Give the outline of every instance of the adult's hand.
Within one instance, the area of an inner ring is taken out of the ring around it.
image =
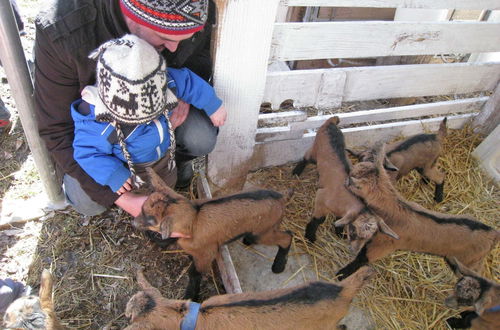
[[[210,118],[214,126],[219,127],[223,125],[224,125],[225,122],[227,117],[227,112],[224,106],[221,106],[218,110],[211,115]]]
[[[186,119],[190,108],[189,104],[179,99],[178,102],[178,106],[172,110],[172,112],[169,117],[169,119],[172,125],[173,129],[174,129],[180,126]]]
[[[140,195],[130,192],[124,192],[115,202],[115,204],[124,210],[132,216],[137,217],[141,212],[142,206],[148,197],[148,196],[144,195]]]

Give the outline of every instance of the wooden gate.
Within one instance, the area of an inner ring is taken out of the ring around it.
[[[476,54],[500,52],[500,1],[495,0],[263,0],[219,0],[218,5],[218,20],[214,75],[215,88],[224,101],[229,113],[227,124],[222,128],[216,148],[208,160],[208,176],[215,184],[226,187],[241,186],[249,170],[282,164],[300,159],[314,139],[316,129],[331,115],[308,116],[305,111],[299,110],[275,112],[264,114],[259,113],[262,102],[269,102],[275,110],[284,100],[293,100],[295,108],[305,107],[328,108],[340,107],[344,102],[410,97],[445,95],[457,95],[452,100],[338,114],[348,147],[370,145],[374,142],[436,129],[443,116],[447,116],[449,128],[459,128],[475,117],[478,124],[498,125],[498,112],[500,60],[491,61]],[[357,7],[490,10],[487,21],[436,21],[426,20],[303,22],[282,22],[290,6]],[[422,64],[295,70],[268,71],[268,63],[318,59],[352,59],[394,56],[454,54],[474,54],[474,61],[459,63]]]

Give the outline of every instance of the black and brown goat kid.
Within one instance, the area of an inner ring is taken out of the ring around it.
[[[149,195],[142,208],[141,214],[134,219],[134,226],[139,229],[155,231],[161,234],[163,239],[170,237],[178,237],[178,245],[194,260],[189,272],[189,284],[184,298],[197,299],[201,278],[201,273],[207,273],[210,269],[213,261],[219,253],[220,246],[243,237],[243,241],[246,245],[257,243],[267,245],[277,245],[279,248],[272,266],[272,272],[281,273],[285,268],[292,239],[292,232],[279,230],[285,210],[285,205],[292,193],[291,189],[286,197],[277,192],[269,190],[259,190],[235,194],[207,200],[190,200],[174,191],[166,185],[152,169],[148,169],[148,173],[155,191]]]
[[[337,329],[337,324],[348,312],[352,299],[362,287],[372,276],[375,272],[369,267],[363,267],[350,277],[339,283],[331,283],[319,281],[311,282],[295,287],[267,291],[220,295],[211,297],[199,305],[194,305],[187,300],[176,300],[163,298],[159,290],[149,284],[141,273],[138,274],[138,282],[142,290],[134,295],[127,304],[125,315],[130,318],[131,323],[125,330],[170,329],[183,329],[184,322],[188,323],[195,308],[200,308],[194,318],[194,327],[198,330],[218,330],[237,329],[242,330],[265,329],[285,330],[292,329]]]
[[[463,264],[472,269],[477,271],[481,269],[484,258],[500,239],[500,232],[493,228],[469,216],[444,214],[428,210],[417,204],[404,200],[394,187],[383,165],[385,157],[383,146],[376,158],[376,162],[360,162],[353,167],[347,185],[348,189],[356,195],[363,199],[373,212],[384,219],[386,223],[401,239],[396,240],[386,235],[376,235],[363,246],[353,261],[339,271],[338,273],[345,277],[352,273],[361,266],[373,262],[386,256],[397,250],[405,250],[432,254],[450,258],[454,257]]]
[[[484,278],[472,271],[468,269],[455,259],[446,259],[446,261],[459,279],[454,288],[454,293],[444,301],[449,308],[457,308],[461,306],[473,306],[475,311],[465,311],[461,313],[461,318],[450,318],[446,321],[453,329],[458,328],[470,328],[478,330],[489,330],[500,329],[500,286],[499,284]]]
[[[390,176],[394,181],[406,175],[411,171],[415,169],[422,175],[424,182],[433,181],[435,185],[434,201],[439,202],[443,201],[444,173],[439,170],[437,166],[437,161],[442,151],[442,146],[447,133],[447,129],[446,124],[447,120],[446,116],[441,123],[438,132],[434,134],[418,134],[397,142],[391,143],[386,146],[386,155],[389,160],[398,170],[389,172]],[[360,161],[373,161],[375,156],[375,149],[371,148],[361,152],[355,152],[349,149],[345,149]]]
[[[313,215],[306,227],[305,237],[313,243],[316,239],[316,232],[320,224],[324,222],[327,215],[331,214],[342,218],[334,223],[338,227],[348,224],[347,233],[348,237],[351,242],[351,249],[356,253],[360,247],[358,243],[364,238],[371,237],[375,231],[380,231],[394,238],[399,238],[385,223],[383,219],[373,214],[358,197],[351,193],[345,186],[345,181],[349,176],[351,164],[346,154],[343,132],[338,128],[339,118],[335,116],[325,121],[318,131],[312,146],[305,154],[302,161],[297,164],[293,171],[294,175],[300,175],[308,163],[316,163],[319,176],[319,188],[316,193]]]

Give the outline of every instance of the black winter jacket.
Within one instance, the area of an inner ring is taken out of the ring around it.
[[[119,196],[106,187],[99,184],[86,174],[73,158],[74,125],[70,111],[70,104],[80,97],[80,93],[84,86],[95,84],[95,74],[96,62],[87,58],[89,53],[106,41],[130,33],[120,10],[118,0],[56,0],[47,4],[46,9],[39,14],[36,20],[35,61],[35,106],[38,119],[39,132],[59,169],[78,180],[87,194],[96,202],[107,207],[111,206]],[[163,53],[169,67],[187,67],[206,80],[212,76],[212,67],[209,50],[211,27],[215,20],[215,6],[211,0],[209,17],[204,29],[188,40],[182,41],[174,54],[165,49]]]

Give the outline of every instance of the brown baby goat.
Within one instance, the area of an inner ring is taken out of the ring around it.
[[[245,192],[208,200],[196,200],[192,201],[177,193],[167,186],[152,169],[148,169],[148,173],[155,191],[151,194],[143,205],[141,214],[134,221],[134,226],[142,230],[151,230],[160,233],[164,239],[170,237],[180,237],[178,241],[179,246],[192,257],[193,261],[189,274],[189,282],[185,298],[196,299],[198,294],[202,273],[208,272],[219,251],[221,245],[243,237],[243,242],[248,245],[255,243],[270,245],[278,245],[279,248],[272,266],[272,272],[277,273],[282,272],[286,265],[288,252],[291,244],[292,234],[279,229],[285,209],[285,204],[291,196],[291,190],[285,198],[282,194],[269,190],[260,190]]]
[[[437,168],[437,161],[442,151],[442,146],[447,133],[447,129],[446,125],[447,119],[446,116],[441,123],[437,134],[421,134],[415,135],[403,140],[386,145],[386,155],[390,161],[398,170],[390,172],[389,175],[394,181],[408,174],[411,170],[416,169],[423,177],[424,181],[429,180],[435,182],[435,193],[434,198],[437,203],[443,201],[444,174]],[[349,149],[346,150],[361,161],[373,161],[374,157],[375,149],[371,148],[361,152],[355,152]]]
[[[201,304],[195,323],[197,330],[258,329],[336,329],[337,324],[347,313],[352,299],[374,272],[370,267],[363,267],[351,276],[338,284],[323,282],[312,282],[296,287],[268,291],[221,295],[212,297]],[[163,298],[159,290],[151,286],[140,271],[137,278],[142,291],[135,294],[128,302],[126,308],[126,316],[130,318],[131,324],[125,329],[129,330],[166,329],[180,329],[183,321],[189,313],[191,305],[188,300],[174,300]]]
[[[39,297],[32,295],[19,298],[14,301],[7,309],[4,315],[4,323],[6,327],[15,329],[19,328],[26,329],[36,329],[59,330],[65,329],[60,323],[55,313],[52,297],[53,282],[52,277],[49,271],[45,269],[42,273],[39,293]]]
[[[316,232],[320,224],[325,221],[326,215],[333,214],[338,217],[342,217],[336,224],[348,224],[347,232],[349,239],[352,243],[351,247],[356,253],[359,249],[359,238],[371,236],[376,229],[398,240],[398,237],[385,223],[382,219],[371,212],[360,199],[351,193],[345,186],[345,182],[351,170],[351,163],[346,155],[344,137],[338,126],[339,118],[335,116],[327,120],[318,130],[312,147],[305,154],[302,161],[297,164],[292,173],[296,175],[300,175],[308,163],[316,163],[319,174],[319,188],[316,193],[314,209],[312,218],[306,227],[305,237],[313,243],[316,239]]]
[[[475,311],[465,311],[461,313],[461,318],[451,318],[447,319],[447,323],[453,328],[470,328],[480,330],[489,330],[500,329],[500,285],[482,277],[465,267],[455,259],[446,260],[459,279],[454,288],[454,294],[445,300],[445,304],[451,308],[456,308],[460,306],[473,306]]]
[[[400,239],[396,240],[386,235],[376,235],[364,245],[353,261],[339,271],[338,273],[345,277],[352,273],[361,266],[382,258],[397,250],[406,250],[427,253],[447,257],[454,257],[468,267],[475,270],[480,270],[484,258],[500,239],[500,232],[468,216],[444,214],[430,211],[415,203],[409,202],[403,199],[394,187],[383,165],[385,157],[384,146],[376,156],[376,162],[360,162],[353,167],[347,185],[351,192],[362,198],[372,211],[383,218],[391,229],[399,235]]]

